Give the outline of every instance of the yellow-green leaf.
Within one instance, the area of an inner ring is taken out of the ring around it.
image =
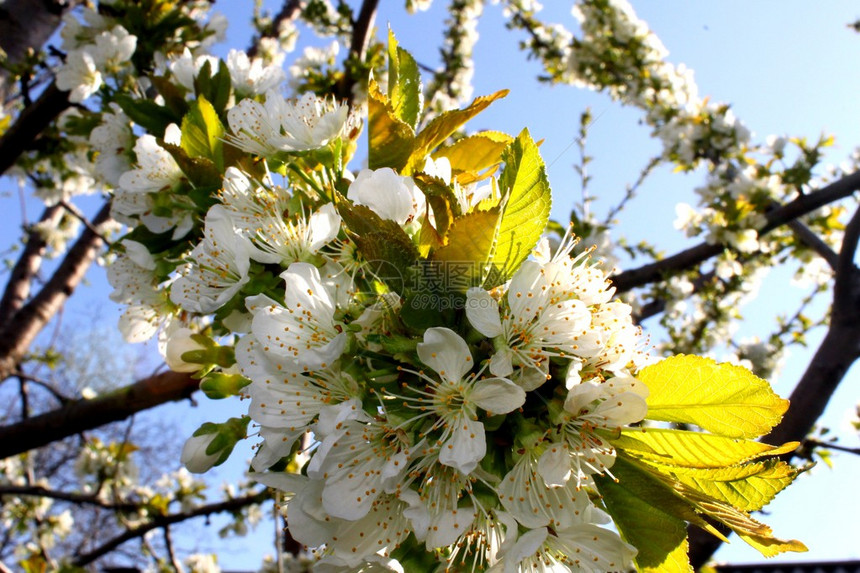
[[[768,558],[786,551],[803,552],[807,551],[806,545],[796,540],[784,540],[774,537],[770,527],[752,518],[745,512],[734,507],[728,503],[711,497],[673,479],[668,476],[663,477],[672,482],[675,489],[681,496],[695,505],[697,511],[729,527],[746,542]]]
[[[624,430],[619,438],[613,440],[613,445],[631,455],[644,460],[677,466],[693,468],[717,468],[739,464],[765,456],[774,456],[791,452],[798,446],[798,442],[791,442],[778,447],[755,441],[732,438],[700,432],[652,428],[630,428]]]
[[[198,157],[207,159],[212,161],[220,172],[224,168],[222,147],[225,129],[212,105],[201,95],[196,102],[192,103],[189,110],[182,119],[180,147],[192,158]]]
[[[405,175],[423,168],[426,157],[460,127],[495,101],[507,95],[508,90],[501,90],[490,95],[478,97],[467,107],[463,109],[444,112],[432,120],[415,138],[414,147],[410,148],[411,154],[408,167],[404,171]]]
[[[399,170],[405,166],[413,150],[415,143],[415,137],[414,130],[397,116],[388,99],[380,90],[375,81],[371,76],[368,87],[368,139],[369,147],[368,166],[372,169],[377,169],[383,167],[389,167]]]
[[[769,503],[775,496],[792,482],[801,471],[784,462],[777,460],[766,460],[768,461],[750,463],[739,466],[711,469],[671,468],[671,474],[681,482],[718,500],[722,500],[743,511],[757,511]]]
[[[696,356],[677,355],[640,370],[638,377],[649,389],[647,419],[694,424],[718,435],[740,438],[756,438],[766,433],[780,421],[789,403],[775,394],[768,383],[742,367],[725,363],[719,364],[710,359]]]
[[[475,212],[456,218],[451,225],[446,237],[446,245],[436,250],[432,258],[442,264],[446,274],[457,275],[458,283],[466,287],[481,285],[487,273],[496,235],[499,213],[497,209]],[[465,292],[465,288],[457,289]]]
[[[500,163],[503,152],[514,139],[508,134],[492,131],[484,131],[461,139],[449,146],[441,148],[433,154],[433,159],[448,158],[453,173],[476,173]]]
[[[542,158],[535,143],[527,130],[523,130],[514,142],[503,153],[505,167],[499,179],[499,185],[502,193],[503,209],[492,259],[493,264],[500,274],[497,278],[501,283],[510,278],[523,261],[527,258],[540,239],[547,224],[551,207],[551,192]],[[497,285],[491,284],[484,286],[491,287]]]

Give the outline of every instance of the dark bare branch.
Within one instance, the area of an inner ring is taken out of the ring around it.
[[[13,372],[35,338],[42,329],[61,308],[80,282],[91,264],[95,259],[102,242],[98,234],[89,229],[85,229],[76,242],[69,250],[63,261],[39,293],[20,309],[14,317],[0,332],[0,380],[5,379]],[[110,204],[106,203],[92,221],[96,228],[110,219]]]
[[[827,262],[831,269],[836,270],[837,263],[839,255],[814,232],[800,220],[796,219],[787,223],[787,225],[792,231],[797,239],[802,243],[813,250]]]
[[[89,400],[77,400],[63,407],[14,424],[0,427],[0,459],[25,452],[100,426],[108,423],[122,420],[138,412],[169,402],[187,398],[198,389],[199,382],[186,373],[164,372],[102,396]]]
[[[46,0],[35,2],[31,0],[5,0],[0,7],[0,47],[6,53],[8,65],[14,66],[24,63],[31,51],[39,51],[60,26],[62,14],[82,2],[80,0]],[[14,82],[8,69],[4,65],[0,70],[0,107],[4,106],[10,98],[10,89]]]
[[[14,315],[24,304],[30,295],[33,279],[36,275],[40,267],[48,244],[37,230],[29,230],[26,245],[12,270],[0,303],[0,329],[4,328]],[[62,216],[62,209],[58,204],[45,209],[40,219],[40,223],[55,226]]]
[[[5,173],[25,151],[31,149],[33,144],[38,137],[70,104],[68,97],[69,93],[58,89],[55,83],[51,83],[34,103],[23,111],[0,140],[0,174]]]
[[[375,21],[379,0],[363,0],[358,16],[353,25],[353,30],[349,58],[359,62],[365,59]],[[339,83],[338,88],[338,97],[352,103],[353,99],[353,88],[357,80],[347,71]]]

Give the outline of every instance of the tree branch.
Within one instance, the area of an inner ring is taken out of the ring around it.
[[[376,15],[379,0],[363,0],[358,17],[354,23],[349,58],[361,62],[365,59]],[[356,80],[348,70],[343,76],[337,87],[339,97],[347,101],[351,104],[353,100],[353,90]]]
[[[264,490],[256,493],[214,504],[207,505],[185,512],[155,517],[152,521],[136,527],[131,528],[95,549],[87,553],[78,556],[73,562],[74,566],[82,567],[91,563],[128,541],[142,536],[151,530],[177,523],[197,517],[203,517],[225,512],[235,512],[248,505],[262,503],[269,499],[268,491]]]
[[[670,274],[689,268],[718,254],[729,247],[722,244],[702,243],[661,260],[620,273],[610,278],[619,293],[662,279],[666,274]],[[860,170],[839,180],[815,192],[801,196],[765,214],[767,222],[759,232],[760,236],[834,201],[847,197],[860,189]]]
[[[85,229],[76,242],[69,250],[64,259],[51,278],[37,295],[19,310],[12,320],[0,331],[0,380],[5,379],[14,371],[30,345],[41,330],[62,306],[74,291],[95,258],[103,240],[92,229]],[[93,220],[93,225],[98,226],[110,219],[110,203],[107,202]]]
[[[304,6],[303,0],[285,0],[278,14],[274,16],[270,25],[266,30],[261,31],[260,35],[254,38],[250,46],[246,51],[249,59],[253,59],[257,54],[260,48],[260,43],[263,38],[276,38],[279,36],[280,28],[283,23],[297,19]]]
[[[122,420],[138,412],[167,402],[185,399],[198,389],[199,382],[186,373],[178,373],[169,371],[144,379],[105,395],[89,400],[78,400],[58,409],[9,425],[0,427],[0,459],[25,452],[100,426],[108,423]]]
[[[53,81],[35,102],[23,110],[15,122],[0,139],[0,174],[5,173],[25,151],[31,149],[33,143],[37,138],[51,123],[61,113],[70,106],[67,92],[59,90]]]
[[[792,231],[798,240],[813,250],[826,261],[832,270],[836,270],[837,263],[839,256],[835,251],[807,226],[801,220],[795,219],[786,224]]]
[[[28,231],[26,245],[12,270],[0,303],[0,329],[4,328],[12,318],[15,313],[23,306],[30,294],[32,281],[39,269],[46,249],[47,243],[38,231],[32,229]],[[62,208],[58,204],[45,209],[40,219],[40,223],[56,226],[62,216]]]

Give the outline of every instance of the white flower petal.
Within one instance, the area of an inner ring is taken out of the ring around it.
[[[523,405],[526,396],[524,390],[506,378],[488,378],[476,381],[468,397],[469,400],[492,415],[509,413]]]
[[[556,487],[565,485],[572,475],[572,470],[569,450],[566,444],[555,443],[549,445],[538,461],[537,471],[543,478],[547,486],[552,487]]]
[[[497,301],[485,290],[479,287],[473,287],[467,290],[465,309],[467,317],[472,326],[482,334],[490,338],[494,338],[501,335],[503,331],[499,311],[499,306]]]
[[[464,474],[469,474],[476,468],[478,463],[486,454],[486,438],[483,424],[478,421],[472,420],[462,413],[452,419],[451,424],[455,426],[450,436],[442,445],[439,452],[439,462],[444,465],[455,468]]]
[[[442,327],[434,327],[425,330],[424,342],[417,344],[417,353],[422,362],[434,370],[444,379],[457,384],[473,366],[472,357],[467,344],[462,338],[450,329]]]

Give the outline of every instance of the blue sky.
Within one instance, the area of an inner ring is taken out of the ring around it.
[[[813,140],[823,131],[836,134],[837,144],[828,157],[837,164],[860,144],[857,61],[860,54],[860,36],[845,26],[860,16],[857,2],[739,1],[714,2],[640,2],[633,5],[670,50],[669,60],[694,68],[700,94],[731,103],[736,115],[762,140],[769,134],[805,136]],[[555,196],[553,216],[564,221],[579,193],[578,180],[571,166],[578,158],[574,143],[580,113],[589,105],[597,119],[590,130],[588,151],[595,159],[590,168],[598,213],[616,201],[659,145],[649,139],[647,129],[637,124],[640,113],[621,108],[604,96],[563,86],[540,85],[533,79],[540,69],[515,47],[519,36],[505,30],[500,8],[488,5],[478,32],[482,35],[476,50],[475,96],[508,87],[512,92],[470,125],[516,133],[527,126],[536,140],[544,139],[542,150]],[[778,561],[860,558],[860,549],[852,542],[860,507],[860,497],[855,495],[860,459],[839,454],[834,471],[820,465],[779,496],[763,519],[781,536],[801,539],[811,548],[808,554],[779,556]],[[633,209],[620,217],[623,233],[633,242],[645,237],[671,253],[692,243],[673,229],[674,205],[679,201],[693,202],[692,189],[703,180],[703,174],[675,175],[663,169],[646,185]],[[400,2],[383,2],[376,25],[382,30],[390,23],[402,46],[411,51],[421,63],[436,66],[445,5],[438,0],[431,12],[407,16]],[[792,312],[791,305],[773,305],[802,292],[769,283],[753,309],[747,309],[743,332],[767,336],[774,311]],[[237,554],[223,554],[222,567],[255,567],[263,553],[268,551],[271,528],[267,525],[250,537],[229,542]],[[203,422],[240,414],[243,404],[214,404],[201,400],[202,406],[191,412],[172,406],[165,415],[181,417],[187,434]],[[827,412],[825,424],[838,431],[860,395],[860,378],[855,370],[849,374]],[[229,42],[221,48],[248,46],[250,2],[225,2],[214,5],[230,16]],[[90,273],[91,286],[82,288],[69,312],[72,317],[87,315],[86,307],[105,304],[108,290],[101,269]],[[810,353],[794,350],[774,388],[786,397],[802,372]],[[760,555],[737,539],[718,553],[718,559],[737,563],[762,561]],[[546,19],[576,26],[569,10],[570,2],[547,0]],[[856,434],[845,434],[845,445],[858,446]],[[809,340],[813,350],[820,337]]]

